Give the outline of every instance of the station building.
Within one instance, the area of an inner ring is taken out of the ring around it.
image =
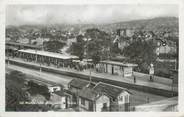
[[[99,72],[112,74],[115,75],[122,75],[124,77],[132,76],[133,74],[133,68],[137,66],[137,64],[125,63],[114,61],[107,60],[103,61],[100,61],[99,65],[98,63],[96,67],[98,69],[97,71]]]

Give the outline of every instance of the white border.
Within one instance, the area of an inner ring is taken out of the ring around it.
[[[155,1],[147,0],[96,0],[46,0],[0,0],[0,40],[1,38],[0,45],[0,67],[1,65],[0,76],[1,80],[0,81],[0,117],[7,117],[18,116],[23,117],[28,116],[33,117],[42,116],[46,116],[59,117],[57,116],[64,117],[72,116],[91,117],[98,116],[102,117],[117,116],[121,117],[124,116],[138,117],[137,116],[145,117],[149,116],[150,117],[184,117],[184,106],[184,76],[184,72],[182,72],[184,67],[184,61],[182,53],[184,52],[184,38],[183,40],[184,34],[184,12],[183,14],[184,8],[184,1],[180,0],[153,0]],[[5,36],[5,9],[7,4],[77,4],[128,4],[175,4],[179,5],[179,32],[180,30],[179,37],[179,107],[178,105],[179,109],[180,112],[104,112],[101,113],[89,112],[46,112],[5,112],[5,94],[5,79],[4,81],[5,75],[5,64],[4,60],[5,60],[4,54]]]

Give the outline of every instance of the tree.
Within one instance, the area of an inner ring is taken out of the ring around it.
[[[132,62],[138,64],[139,68],[144,72],[147,72],[148,69],[147,69],[150,64],[151,63],[155,63],[156,59],[155,46],[152,41],[146,41],[139,40],[135,41],[128,46],[124,48],[123,52],[125,56],[130,58],[129,62]]]
[[[15,71],[11,71],[8,75],[7,73],[6,79],[11,80],[20,85],[18,86],[21,86],[21,88],[24,84],[25,73],[24,75],[22,72],[14,70]]]
[[[25,74],[21,73],[23,72],[16,71],[12,71],[8,74],[6,74],[6,106],[6,111],[39,111],[47,111],[51,108],[44,104],[29,104],[23,103],[29,101],[30,101],[25,90],[23,90],[24,86],[24,80]],[[35,89],[36,91],[40,93],[40,92],[45,95],[47,100],[48,99],[50,98],[50,93],[48,93],[48,88],[45,86],[39,86],[36,83],[34,85],[32,82],[32,86],[38,86],[37,89]],[[29,84],[30,86],[30,81]]]
[[[90,29],[87,29],[85,35],[85,37],[89,40],[86,43],[87,55],[88,57],[93,59],[93,61],[95,64],[99,62],[102,59],[107,59],[109,55],[110,51],[110,46],[111,42],[110,35],[107,33],[98,29],[94,28]]]
[[[70,48],[71,54],[78,56],[81,61],[84,57],[85,43],[83,39],[85,37],[81,35],[79,35],[76,37],[77,41],[77,42],[72,44]]]
[[[29,81],[28,84],[29,88],[30,87],[29,91],[31,94],[32,95],[40,94],[43,95],[48,101],[50,99],[50,95],[48,87],[44,85],[39,85],[36,83],[32,81]]]
[[[24,86],[23,81],[24,83],[23,77],[24,75],[20,72],[16,71],[12,71],[12,72],[9,73],[11,74],[6,74],[6,86],[5,84],[6,88],[6,110],[9,111],[15,111],[19,110],[20,101],[21,102],[23,102],[28,101],[28,97],[26,95],[25,91],[22,90],[23,84]]]
[[[52,41],[44,42],[44,50],[48,51],[53,52],[59,53],[60,52],[60,48],[61,50],[66,44],[62,42],[58,41],[54,41],[56,40]]]
[[[110,53],[110,47],[111,43],[110,36],[109,34],[105,32],[95,28],[91,28],[93,29],[87,29],[85,34],[84,36],[80,35],[79,35],[76,37],[77,41],[75,44],[74,42],[70,48],[71,53],[79,57],[81,61],[84,57],[88,58],[92,58],[94,63],[96,64],[97,63],[101,60],[103,59],[107,59],[109,57]]]

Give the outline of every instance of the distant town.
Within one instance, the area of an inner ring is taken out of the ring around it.
[[[6,28],[5,52],[6,56],[6,111],[44,111],[71,112],[75,111],[110,112],[130,112],[139,111],[143,112],[148,111],[178,111],[178,63],[179,39],[178,18],[174,17],[159,17],[150,19],[130,21],[99,25],[95,24],[82,24],[66,25],[62,24],[48,25],[21,25],[19,26],[7,25]]]

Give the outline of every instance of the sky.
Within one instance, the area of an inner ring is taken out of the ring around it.
[[[6,8],[6,25],[27,25],[34,24],[32,25],[39,24],[91,24],[89,23],[97,24],[112,23],[125,21],[143,19],[148,19],[158,17],[178,17],[178,6],[176,5],[157,4],[153,5],[149,4],[145,5],[146,4],[137,4],[139,5],[134,4],[130,5],[126,4],[116,5],[91,5],[87,4],[89,5],[8,5]]]

